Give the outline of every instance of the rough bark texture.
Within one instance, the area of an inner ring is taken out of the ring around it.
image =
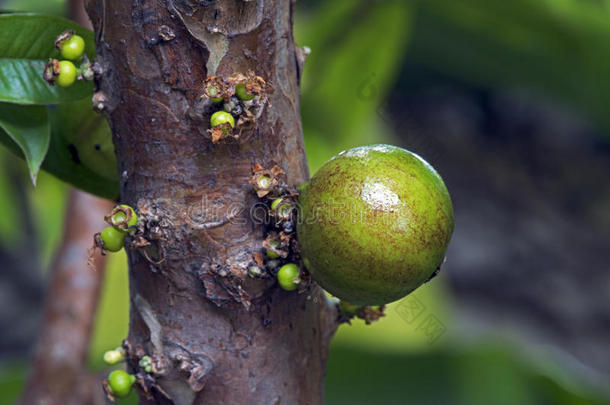
[[[255,222],[250,210],[259,201],[248,181],[255,163],[270,169],[276,163],[286,172],[289,184],[298,185],[308,179],[299,114],[299,70],[292,32],[292,2],[288,0],[230,0],[208,1],[168,0],[88,0],[87,7],[98,35],[98,91],[94,98],[111,122],[122,182],[122,201],[138,208],[144,238],[153,244],[143,249],[129,249],[131,309],[128,341],[130,369],[138,373],[142,399],[150,403],[207,404],[321,404],[328,343],[335,329],[336,309],[329,304],[317,285],[302,293],[280,291],[273,278],[265,280],[249,278],[246,268],[253,263],[253,252],[260,252],[267,225]],[[208,135],[210,110],[200,97],[203,81],[210,74],[226,76],[252,70],[269,84],[268,101],[253,130],[245,131],[240,138],[213,143]],[[157,372],[152,379],[136,367],[138,358],[145,354],[152,356]]]
[[[73,191],[67,209],[67,219],[64,240],[50,274],[45,302],[42,324],[28,380],[20,403],[25,405],[38,404],[89,404],[103,402],[103,392],[96,377],[87,373],[87,363],[90,339],[94,323],[100,289],[104,274],[104,257],[98,255],[94,262],[95,271],[87,267],[88,252],[92,244],[92,235],[104,226],[103,217],[114,204],[79,191]]]

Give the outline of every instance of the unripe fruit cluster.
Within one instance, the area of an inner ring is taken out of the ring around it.
[[[210,132],[213,143],[229,137],[238,138],[240,133],[234,132],[235,127],[243,125],[247,126],[255,120],[256,112],[264,97],[265,81],[250,71],[245,74],[237,73],[233,74],[227,78],[212,75],[207,77],[203,85],[203,93],[200,97],[209,99],[213,104],[210,109],[216,111],[210,116]]]
[[[101,247],[103,251],[116,252],[120,251],[123,247],[125,238],[129,232],[133,231],[138,221],[138,217],[134,209],[128,205],[123,204],[115,207],[105,219],[111,226],[104,228],[100,233],[95,235],[96,245]]]
[[[284,171],[277,166],[267,170],[260,165],[254,165],[253,174],[250,181],[259,198],[264,198],[267,203],[267,212],[272,221],[272,227],[262,245],[266,256],[264,267],[270,275],[274,275],[280,287],[287,291],[293,291],[300,287],[303,289],[307,287],[309,280],[307,273],[303,273],[296,262],[298,257],[293,250],[294,241],[295,201],[298,194],[295,188],[287,185]],[[264,259],[260,258],[257,266],[252,266],[249,270],[249,274],[253,277],[264,277],[261,267]]]
[[[84,53],[85,49],[85,42],[83,38],[75,33],[71,30],[66,30],[58,36],[55,42],[55,46],[59,50],[62,60],[50,59],[45,68],[43,76],[45,80],[51,84],[56,84],[61,87],[69,87],[73,85],[77,79],[91,80],[93,76],[91,66]]]

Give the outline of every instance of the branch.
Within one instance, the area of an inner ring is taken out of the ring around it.
[[[104,274],[104,257],[96,257],[94,264],[97,271],[93,271],[87,267],[88,251],[92,244],[92,235],[104,226],[103,217],[112,207],[112,203],[78,191],[72,191],[67,209],[65,234],[63,242],[51,271],[46,296],[42,324],[30,372],[20,404],[83,404],[92,403],[92,398],[103,396],[100,381],[94,382],[87,373],[87,359],[90,339],[95,317],[100,289]]]

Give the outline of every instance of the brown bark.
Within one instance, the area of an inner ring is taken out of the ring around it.
[[[141,397],[150,403],[205,404],[321,404],[328,343],[335,329],[336,309],[328,304],[320,288],[315,285],[303,293],[281,291],[272,278],[267,280],[248,278],[247,269],[265,237],[266,226],[254,220],[249,210],[259,201],[248,181],[254,163],[270,168],[276,163],[286,172],[289,184],[298,185],[308,178],[299,113],[298,63],[292,33],[292,2],[288,0],[230,0],[208,1],[172,0],[88,0],[87,7],[96,30],[98,44],[96,105],[102,107],[111,124],[119,165],[122,200],[138,209],[143,236],[153,244],[151,249],[129,249],[131,310],[128,341],[130,369],[151,392]],[[247,131],[239,138],[212,143],[208,133],[210,110],[200,98],[203,80],[210,74],[226,76],[252,70],[269,84],[268,101],[253,130]],[[146,353],[153,357],[157,371],[153,379],[137,367],[137,359]]]
[[[92,244],[92,235],[104,226],[103,217],[112,207],[112,203],[76,190],[71,193],[67,209],[65,234],[63,242],[51,271],[49,278],[40,333],[26,386],[21,400],[21,404],[72,404],[77,405],[93,403],[104,396],[99,382],[93,381],[94,377],[87,374],[87,363],[90,339],[93,327],[100,289],[104,274],[104,257],[99,256],[94,260],[95,271],[87,267],[88,251]]]

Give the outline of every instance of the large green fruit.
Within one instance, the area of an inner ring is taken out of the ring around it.
[[[417,155],[401,148],[387,145],[373,145],[354,148],[340,153],[325,164],[308,183],[299,197],[300,215],[297,227],[299,245],[304,264],[316,281],[330,293],[353,304],[368,305],[380,305],[400,299],[424,283],[442,263],[454,226],[453,210],[449,194],[440,176],[430,165]]]

